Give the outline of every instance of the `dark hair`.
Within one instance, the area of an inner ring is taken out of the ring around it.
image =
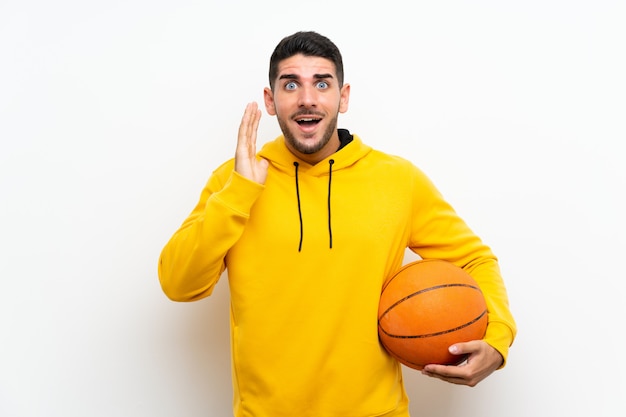
[[[295,55],[300,54],[307,56],[326,58],[334,63],[340,88],[343,86],[344,78],[343,65],[341,53],[337,47],[331,40],[324,36],[312,31],[300,31],[284,38],[279,42],[271,56],[269,70],[269,81],[271,89],[273,90],[275,81],[278,74],[278,66],[280,62]]]

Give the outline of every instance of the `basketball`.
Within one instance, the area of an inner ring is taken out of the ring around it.
[[[427,364],[457,365],[466,359],[462,356],[449,354],[448,347],[455,343],[482,339],[486,331],[488,316],[485,300],[477,283],[467,272],[451,263],[442,260],[428,259],[409,263],[396,272],[384,285],[380,299],[378,315],[378,332],[381,343],[389,354],[408,367],[420,370]]]

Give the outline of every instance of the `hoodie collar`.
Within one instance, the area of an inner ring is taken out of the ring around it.
[[[265,144],[259,153],[259,156],[269,161],[277,169],[289,175],[294,176],[294,162],[297,162],[299,166],[299,174],[304,175],[319,176],[328,175],[329,160],[334,160],[333,171],[338,171],[351,166],[369,153],[373,149],[369,146],[364,144],[357,135],[351,135],[349,131],[345,129],[339,129],[341,145],[338,151],[316,164],[311,165],[303,161],[290,152],[285,143],[284,135],[279,136],[274,140]]]

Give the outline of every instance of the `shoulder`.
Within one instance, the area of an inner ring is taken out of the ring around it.
[[[382,168],[405,173],[412,176],[417,175],[425,175],[419,167],[407,158],[399,155],[393,154],[376,149],[373,149],[368,156],[371,160],[371,161]]]
[[[426,173],[412,161],[405,157],[389,153],[373,148],[366,158],[368,167],[375,173],[388,181],[404,184],[407,187],[424,191],[434,189],[434,184]]]

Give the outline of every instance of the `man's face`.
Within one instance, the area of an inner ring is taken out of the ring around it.
[[[337,120],[338,114],[347,111],[349,95],[349,85],[345,84],[340,88],[334,64],[328,59],[297,54],[280,62],[278,66],[278,75],[272,92],[268,87],[264,91],[266,109],[270,115],[276,115],[287,145],[291,152],[305,161],[314,164],[335,152],[338,148]]]

